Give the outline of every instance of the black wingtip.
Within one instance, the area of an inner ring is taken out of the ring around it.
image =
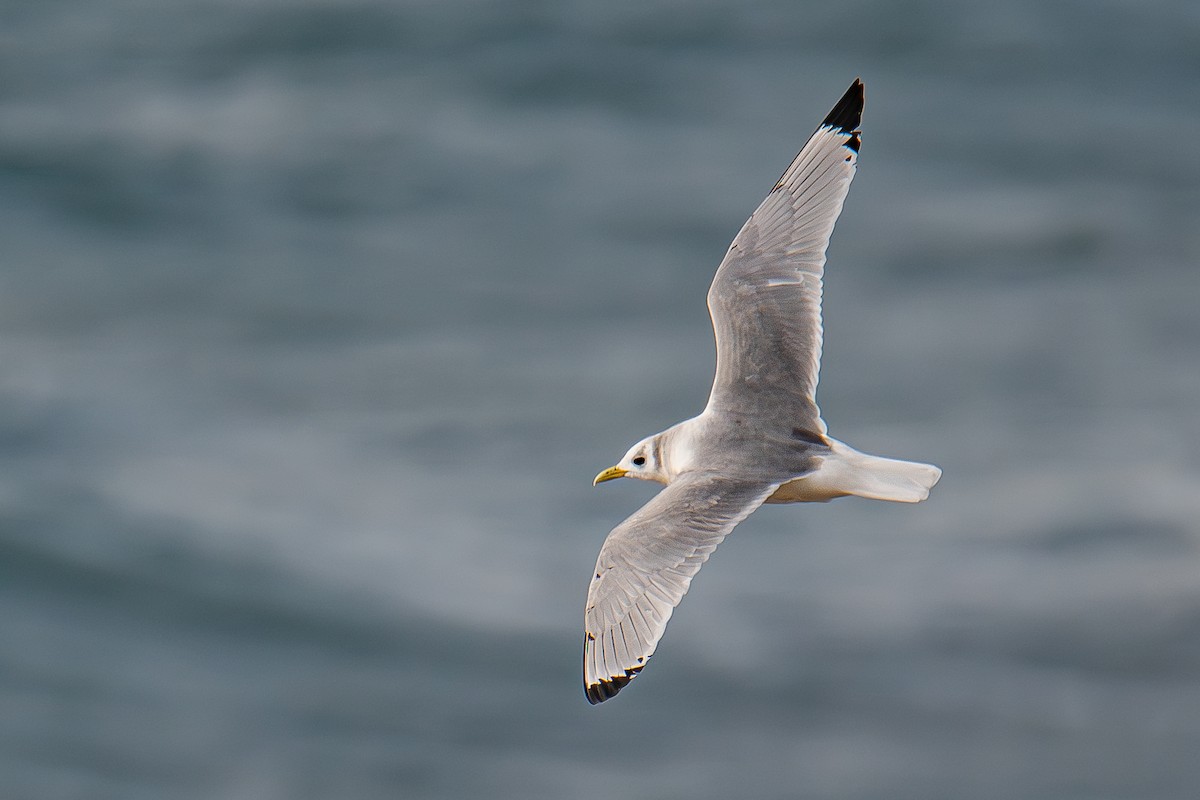
[[[851,139],[846,146],[857,152],[860,146],[859,131],[865,99],[864,86],[861,79],[856,79],[822,122],[822,126],[835,128],[844,133],[851,135]]]
[[[834,127],[845,133],[853,133],[860,125],[864,102],[864,86],[861,80],[857,78],[821,123],[823,126]]]
[[[585,692],[588,700],[591,704],[595,705],[613,697],[623,688],[641,671],[643,667],[639,666],[625,671],[624,675],[613,676],[609,679],[600,679],[597,683],[585,686]]]

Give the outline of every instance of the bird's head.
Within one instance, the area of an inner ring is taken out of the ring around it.
[[[662,433],[642,440],[633,446],[616,465],[604,470],[595,477],[593,485],[618,478],[626,477],[659,482],[665,484],[669,481],[662,462]]]

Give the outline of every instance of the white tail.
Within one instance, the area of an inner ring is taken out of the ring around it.
[[[864,454],[837,440],[829,439],[833,453],[824,457],[816,470],[784,484],[766,502],[770,503],[821,502],[848,495],[880,500],[913,503],[924,500],[941,476],[941,470],[933,465],[885,458]]]
[[[866,498],[889,501],[913,503],[925,500],[930,490],[940,479],[942,470],[933,465],[885,458],[862,453],[839,441],[831,439],[834,457],[822,465],[821,471],[832,470],[829,478],[835,480],[841,492]]]

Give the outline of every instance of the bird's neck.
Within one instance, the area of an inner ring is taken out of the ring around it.
[[[668,484],[679,475],[693,468],[695,459],[695,451],[696,433],[695,429],[696,419],[694,418],[679,423],[663,432],[657,438],[656,443],[658,460]]]

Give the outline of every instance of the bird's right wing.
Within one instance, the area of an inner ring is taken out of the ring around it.
[[[654,651],[675,606],[682,600],[694,575],[729,532],[764,502],[779,484],[732,479],[708,473],[691,473],[682,475],[611,532],[603,544],[589,589],[585,617],[584,666],[585,689],[589,702],[596,704],[612,697],[640,671]]]
[[[863,84],[857,79],[819,126],[768,195],[734,239],[715,276],[707,297],[717,344],[717,368],[708,408],[743,415],[776,417],[816,435],[826,433],[815,399],[822,344],[821,295],[827,244],[856,169],[864,95]]]

